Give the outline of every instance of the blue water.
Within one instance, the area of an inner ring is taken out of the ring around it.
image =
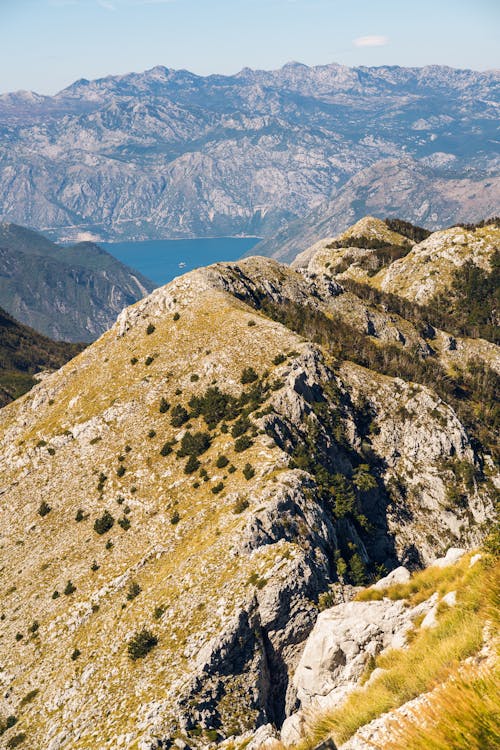
[[[174,240],[159,240],[132,242],[99,243],[112,255],[132,268],[137,270],[157,284],[162,285],[170,281],[175,277],[201,266],[207,265],[220,261],[233,261],[239,259],[258,242],[260,238],[236,238],[227,237],[221,238]]]

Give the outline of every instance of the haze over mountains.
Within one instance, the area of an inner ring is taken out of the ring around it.
[[[404,180],[416,171],[420,189],[399,206],[408,208],[410,217],[431,228],[445,225],[450,217],[473,220],[490,214],[491,201],[499,196],[497,138],[499,71],[478,72],[435,66],[420,68],[350,68],[336,64],[314,67],[291,63],[276,71],[243,70],[235,76],[212,75],[204,77],[159,66],[143,73],[78,81],[51,98],[22,91],[0,97],[0,214],[3,219],[43,230],[58,240],[74,240],[89,232],[102,239],[136,239],[250,234],[268,236],[340,195],[339,189],[362,170],[376,169],[374,179],[383,182],[383,193],[376,206],[384,216],[394,204],[391,189],[400,162]],[[370,181],[361,177],[359,186],[349,182],[349,216],[337,217],[345,226],[331,226],[329,231],[338,231],[364,213],[364,204],[369,204]],[[468,179],[460,216],[452,179]],[[442,181],[439,190],[430,189],[435,180]],[[397,162],[386,172],[386,166],[388,158]]]

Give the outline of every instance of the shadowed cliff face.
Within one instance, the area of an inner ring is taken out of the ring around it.
[[[407,377],[404,370],[409,339],[421,344],[411,359],[445,367],[446,360],[410,322],[376,310],[359,297],[352,316],[340,304],[347,292],[328,274],[308,275],[261,257],[234,264],[219,264],[182,276],[121,313],[114,327],[73,360],[2,411],[0,435],[1,516],[4,588],[1,628],[5,687],[1,714],[18,716],[17,731],[25,731],[32,746],[77,750],[99,747],[168,748],[176,736],[204,748],[216,737],[239,736],[267,722],[279,726],[296,705],[297,693],[291,678],[317,617],[319,597],[337,582],[344,594],[403,562],[415,568],[454,546],[470,547],[482,540],[493,498],[487,445],[480,446],[452,403],[440,397],[429,383]],[[363,347],[377,346],[383,356],[370,368],[356,360]],[[362,313],[371,315],[382,336],[375,346]],[[386,341],[401,327],[406,335],[386,349]],[[397,377],[388,371],[396,352],[401,369]],[[348,338],[350,357],[337,345]]]
[[[496,123],[495,97],[499,73],[455,70],[439,66],[417,69],[387,67],[350,69],[336,64],[314,67],[292,64],[276,71],[244,71],[234,76],[200,76],[159,67],[146,72],[91,81],[80,80],[52,98],[10,94],[0,97],[0,114],[9,134],[0,150],[0,215],[6,220],[47,230],[59,240],[74,241],[85,231],[104,239],[140,239],[247,234],[268,237],[332,198],[338,203],[335,191],[363,170],[376,165],[372,186],[361,178],[350,200],[344,203],[336,224],[298,249],[378,209],[384,216],[399,208],[399,215],[433,227],[457,220],[455,196],[460,192],[465,221],[488,215],[488,196],[495,196],[486,179],[499,171],[495,153]],[[404,159],[384,173],[384,160],[399,160]],[[434,191],[433,183],[443,181]]]

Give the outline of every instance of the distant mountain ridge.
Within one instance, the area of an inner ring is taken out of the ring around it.
[[[382,160],[359,172],[333,194],[331,198],[318,206],[305,217],[297,219],[253,247],[251,253],[274,257],[284,262],[293,261],[296,256],[326,237],[333,237],[367,214],[379,217],[400,217],[434,230],[464,222],[474,222],[498,213],[500,205],[500,176],[493,174],[481,175],[471,171],[459,176],[442,167],[438,169],[408,158],[398,160],[392,159]]]
[[[123,308],[137,301],[154,289],[155,284],[137,272],[130,269],[94,243],[86,242],[69,247],[61,247],[36,232],[13,224],[3,223],[0,228],[0,304],[12,315],[21,322],[54,339],[72,341],[92,341],[110,327]]]
[[[424,161],[428,186],[443,168],[458,178],[473,173],[478,180],[498,172],[497,131],[500,72],[456,70],[444,66],[353,68],[335,64],[313,67],[291,62],[275,72],[244,69],[234,76],[201,76],[158,66],[150,70],[91,81],[81,79],[51,98],[24,91],[0,96],[0,216],[9,221],[38,228],[58,240],[76,241],[85,233],[101,239],[135,239],[246,235],[269,236],[326,201],[353,176],[385,159]],[[424,213],[419,223],[433,218]],[[442,215],[435,220],[443,226]]]

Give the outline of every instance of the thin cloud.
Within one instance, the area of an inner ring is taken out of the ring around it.
[[[116,7],[114,3],[113,3],[108,0],[98,0],[98,5],[107,10],[111,11],[115,11]]]
[[[359,47],[378,47],[385,46],[389,43],[389,39],[387,36],[377,35],[366,35],[368,36],[359,37],[353,40],[354,46]]]

